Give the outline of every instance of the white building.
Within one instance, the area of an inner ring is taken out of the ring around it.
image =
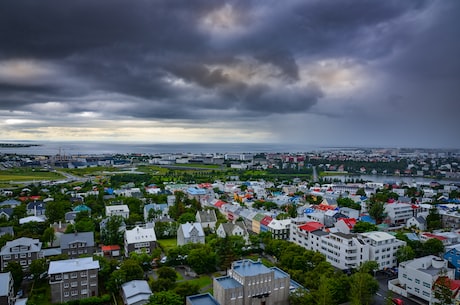
[[[204,244],[205,242],[205,236],[204,232],[200,223],[186,223],[180,225],[177,232],[177,245],[180,246],[184,245],[188,243],[200,243]]]
[[[370,245],[363,241],[358,234],[346,234],[338,232],[336,233],[331,233],[321,237],[321,247],[320,252],[326,256],[326,260],[331,263],[335,267],[344,270],[359,267],[362,263],[370,260],[369,258],[370,250],[369,252]]]
[[[408,261],[402,262],[399,265],[399,271],[397,279],[389,281],[388,285],[389,289],[404,296],[410,296],[412,295],[422,299],[430,303],[430,304],[434,301],[432,292],[433,284],[442,273],[449,278],[454,280],[454,269],[448,268],[448,261],[433,255],[427,256]]]
[[[129,218],[129,209],[127,205],[114,205],[110,206],[106,206],[105,208],[106,216],[108,217],[112,216],[117,215],[121,216],[126,219]]]
[[[390,204],[385,204],[385,213],[387,213],[388,217],[393,224],[401,224],[405,225],[406,223],[414,214],[412,207],[412,205],[407,203],[392,203]]]
[[[147,281],[143,280],[135,280],[125,283],[121,286],[122,294],[123,301],[125,305],[140,305],[147,304],[152,293],[152,292]]]
[[[398,239],[394,236],[385,232],[375,231],[373,232],[361,233],[360,235],[369,246],[369,259],[377,262],[380,270],[386,268],[391,268],[397,266],[397,262],[396,253],[399,248],[406,245],[406,242],[402,241]]]
[[[150,226],[145,228],[137,226],[131,230],[126,230],[124,234],[124,238],[125,256],[128,257],[131,252],[141,253],[144,251],[149,254],[155,249],[156,245],[156,241],[157,241],[155,232],[153,226]]]

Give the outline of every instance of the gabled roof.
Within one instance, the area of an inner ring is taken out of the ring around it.
[[[269,216],[266,216],[260,221],[261,225],[268,226],[268,225],[273,219],[273,218]]]
[[[215,222],[217,221],[217,217],[215,211],[213,210],[211,210],[207,209],[209,210],[198,211],[197,213],[201,222]],[[198,220],[198,217],[197,218]]]
[[[36,209],[37,210],[45,210],[46,204],[45,202],[41,201],[32,201],[34,202],[29,202],[27,205],[27,210],[32,210]]]
[[[204,232],[200,223],[186,223],[180,225],[179,229],[182,230],[184,238],[189,238],[192,231],[192,230],[196,230],[198,234],[198,236],[205,236]]]
[[[88,247],[93,247],[94,245],[94,232],[78,232],[74,233],[62,234],[60,244],[61,249],[68,249],[71,247],[68,245],[75,243],[86,243],[87,248]]]
[[[347,225],[349,229],[351,229],[355,226],[356,222],[357,222],[355,218],[340,218],[337,220],[342,221]]]
[[[149,228],[144,228],[137,226],[134,229],[125,231],[125,238],[128,244],[136,243],[141,242],[153,242],[157,240],[155,232],[153,227]]]
[[[83,204],[82,204],[80,205],[79,205],[73,208],[73,211],[78,212],[84,211],[91,212],[91,208]]]
[[[18,253],[38,252],[41,250],[42,244],[38,239],[34,239],[26,237],[22,237],[12,241],[8,241],[5,245],[0,251],[0,255],[11,254],[10,249],[14,247],[16,247],[25,246],[30,247],[30,250],[21,250],[20,248]]]
[[[127,302],[127,305],[133,304],[137,304],[139,302],[143,300],[148,300],[152,293],[147,281],[143,280],[135,280],[122,284],[121,288],[124,296]]]
[[[299,226],[300,229],[305,231],[312,232],[317,230],[321,230],[324,226],[322,223],[316,222],[312,221],[314,222],[308,222],[303,225]]]

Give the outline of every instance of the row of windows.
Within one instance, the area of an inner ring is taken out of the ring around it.
[[[78,295],[78,290],[72,290],[69,294],[69,291],[65,291],[64,293],[64,297],[69,297],[69,295],[75,296]],[[82,289],[80,293],[82,295],[87,295],[87,289]]]
[[[30,252],[28,253],[14,254],[14,258],[16,259],[21,258],[31,257],[31,253]],[[8,260],[10,260],[12,257],[12,255],[7,254],[9,255],[5,255],[4,254],[3,259]]]
[[[60,280],[64,279],[65,280],[69,279],[69,275],[68,273],[63,275],[61,274],[55,275],[55,280]],[[74,279],[78,277],[78,273],[76,272],[74,272],[70,274],[70,278]],[[80,273],[80,277],[85,278],[83,277],[87,277],[87,272],[85,271],[81,272]],[[96,277],[92,275],[91,275],[91,277]]]

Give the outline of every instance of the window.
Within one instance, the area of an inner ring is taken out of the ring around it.
[[[81,286],[85,286],[89,283],[87,281],[81,281]]]
[[[425,282],[423,282],[423,286],[429,288],[431,288],[431,285],[429,283]]]
[[[78,290],[72,290],[71,295],[74,296],[78,295]]]
[[[415,279],[415,283],[420,284],[420,280],[419,279]]]
[[[81,272],[80,275],[80,277],[87,277],[87,272]]]
[[[64,288],[69,288],[69,283],[64,283]]]
[[[74,281],[76,282],[72,282],[71,284],[71,287],[77,287],[78,286],[78,282]]]
[[[4,255],[3,258],[4,259],[8,260],[11,259],[11,255]]]
[[[77,272],[76,274],[75,272],[71,274],[71,277],[72,279],[77,278]]]
[[[66,281],[69,277],[69,275],[68,274],[64,274],[64,278]]]
[[[64,292],[64,297],[69,297],[69,292],[67,291]]]
[[[82,289],[81,291],[81,295],[86,295],[87,293],[87,289]]]
[[[21,253],[20,256],[20,258],[26,258],[27,257],[26,253]]]

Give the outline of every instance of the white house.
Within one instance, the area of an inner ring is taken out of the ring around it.
[[[202,227],[200,223],[186,223],[180,225],[177,232],[177,245],[180,246],[190,243],[200,243],[204,244],[205,242],[205,235]]]
[[[249,242],[249,236],[245,223],[242,221],[238,221],[234,223],[221,223],[218,227],[216,231],[217,236],[221,237],[219,238],[224,238],[228,236],[242,236],[245,241],[247,245]]]
[[[124,234],[124,238],[125,256],[129,258],[129,254],[133,252],[140,253],[144,251],[149,254],[155,249],[156,245],[156,241],[157,241],[155,232],[153,227],[154,226],[150,225],[146,227],[141,227],[137,226],[131,230],[126,230]]]
[[[147,304],[152,293],[152,292],[147,281],[143,280],[134,280],[121,285],[123,303],[126,305],[140,305]]]
[[[205,229],[209,229],[213,231],[214,231],[216,226],[217,218],[215,211],[216,210],[208,209],[207,210],[201,211],[197,211],[196,216],[196,221],[201,224],[202,228]]]
[[[397,267],[397,262],[396,253],[399,248],[405,246],[407,243],[398,239],[394,236],[385,232],[375,231],[373,232],[368,232],[359,234],[369,246],[369,260],[373,260],[377,262],[380,270],[387,268]]]
[[[129,209],[127,205],[113,205],[109,206],[106,206],[105,208],[106,216],[108,217],[112,216],[117,215],[121,216],[126,219],[129,218]]]

